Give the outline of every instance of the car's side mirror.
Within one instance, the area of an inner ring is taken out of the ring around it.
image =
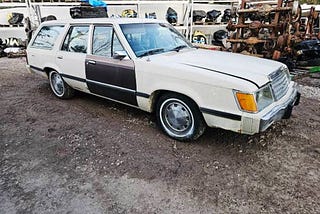
[[[127,56],[127,53],[124,51],[115,51],[114,55],[113,56],[114,59],[120,59],[121,60]]]

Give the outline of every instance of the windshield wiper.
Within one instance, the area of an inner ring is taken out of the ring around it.
[[[163,48],[158,48],[156,49],[152,49],[145,52],[139,55],[138,57],[141,57],[155,54],[161,52],[165,51],[164,50]]]
[[[178,46],[170,50],[171,51],[177,51],[178,52],[182,49],[187,47],[187,45],[181,45],[179,46]]]

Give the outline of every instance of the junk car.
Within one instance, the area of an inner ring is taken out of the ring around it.
[[[164,21],[148,19],[104,18],[97,19],[84,19],[64,21],[49,21],[41,24],[35,33],[27,48],[27,66],[30,71],[40,74],[49,79],[51,89],[58,98],[64,99],[71,98],[76,90],[113,100],[149,112],[155,113],[159,124],[163,131],[172,138],[179,140],[195,140],[203,134],[207,126],[220,128],[250,135],[264,131],[273,123],[283,118],[290,118],[293,106],[298,104],[300,95],[294,82],[290,80],[288,68],[284,64],[274,61],[232,53],[198,49],[194,47],[171,25]]]
[[[320,40],[316,39],[317,40],[306,40],[301,42],[294,46],[294,50],[296,54],[297,58],[297,64],[303,66],[319,66],[320,64]]]

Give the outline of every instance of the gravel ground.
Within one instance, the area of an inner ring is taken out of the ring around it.
[[[320,88],[309,86],[304,86],[300,85],[299,88],[301,93],[304,97],[309,98],[320,100]]]
[[[235,213],[320,213],[320,132],[320,90],[319,79],[307,77],[298,80],[302,94],[301,103],[294,110],[291,118],[275,124],[264,133],[252,136],[247,136],[219,129],[208,129],[200,139],[193,143],[181,143],[168,138],[157,128],[153,115],[99,98],[79,93],[72,100],[59,100],[51,93],[46,79],[26,72],[24,59],[14,59],[0,58],[0,213]]]

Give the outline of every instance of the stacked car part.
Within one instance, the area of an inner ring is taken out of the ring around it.
[[[22,23],[24,16],[23,14],[19,13],[11,13],[9,14],[8,15],[8,23],[11,25],[18,25]]]
[[[25,54],[25,52],[24,52],[26,45],[21,39],[13,38],[7,38],[3,40],[1,38],[0,41],[0,57],[6,57],[4,56],[13,57],[17,55],[22,56],[26,55]]]
[[[301,22],[301,8],[298,2],[279,0],[274,4],[259,4],[256,2],[251,2],[243,0],[240,9],[237,11],[239,16],[237,25],[229,21],[227,29],[232,32],[230,39],[228,41],[232,43],[232,51],[274,59],[283,61],[283,57],[296,57],[297,52],[294,51],[294,46],[306,39],[317,39],[318,35],[314,34],[313,28],[314,24],[314,20],[318,17],[318,13],[312,7],[307,17],[308,21],[304,26]]]
[[[125,9],[127,10],[123,10],[121,16],[121,17],[130,18],[137,18],[137,12],[135,10],[131,9]]]
[[[215,10],[210,10],[212,11],[208,11],[206,14],[206,22],[216,22],[218,17],[221,15],[221,11]]]
[[[178,19],[178,17],[177,13],[173,8],[169,7],[167,10],[166,16],[166,20],[171,24],[176,24]]]
[[[79,6],[70,8],[70,14],[73,19],[82,18],[99,18],[108,17],[107,8],[98,6],[99,7],[90,6],[92,5],[85,3],[83,3]]]

